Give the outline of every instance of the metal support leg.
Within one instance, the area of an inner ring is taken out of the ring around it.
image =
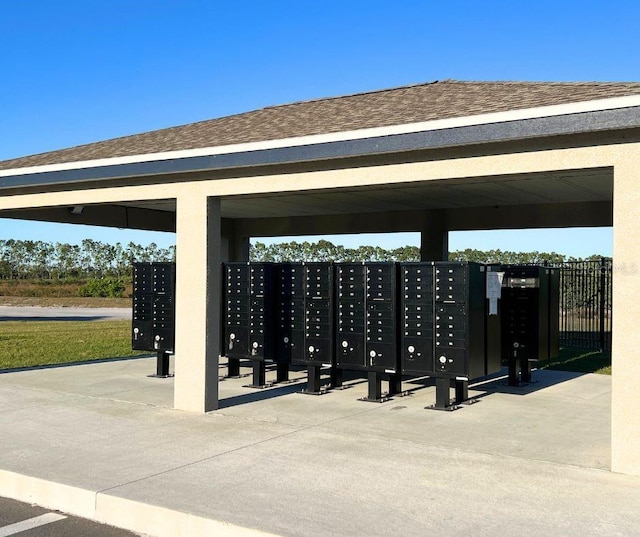
[[[382,396],[382,380],[380,374],[376,372],[368,371],[368,397],[360,399],[362,400],[372,402],[382,402],[385,400]]]
[[[227,376],[230,378],[235,378],[240,377],[240,359],[236,358],[228,358],[228,369]]]
[[[508,382],[509,386],[518,386],[519,384],[518,376],[517,359],[513,357],[508,360]]]
[[[460,404],[469,400],[468,391],[468,380],[459,380],[457,379],[454,381],[455,385],[455,403]]]
[[[307,388],[304,393],[307,393],[317,395],[321,393],[321,367],[314,365],[309,365],[307,368],[308,375]]]
[[[343,370],[335,367],[331,367],[330,374],[330,383],[332,388],[341,388],[343,383]]]
[[[169,373],[170,358],[168,353],[163,351],[157,351],[156,371],[156,375],[149,375],[149,377],[166,378],[173,377],[174,375]]]
[[[169,377],[169,354],[165,352],[157,352],[157,375],[160,377]]]
[[[436,377],[436,404],[426,407],[428,409],[444,411],[451,411],[458,410],[459,406],[451,403],[450,390],[452,382],[451,378],[441,377]],[[456,394],[458,394],[458,386],[456,383]]]
[[[402,393],[402,378],[401,374],[398,373],[394,374],[389,374],[389,395],[396,395]]]
[[[531,364],[527,358],[521,358],[520,361],[521,378],[521,382],[526,383],[531,383],[532,379],[531,374]]]
[[[289,364],[285,362],[277,362],[277,372],[276,383],[287,382],[289,381]]]
[[[372,401],[377,401],[382,398],[381,379],[379,374],[375,372],[368,372],[368,399]]]
[[[441,410],[445,410],[451,406],[450,389],[450,379],[446,378],[436,378],[436,403],[434,408]]]
[[[252,377],[253,383],[244,387],[256,388],[260,389],[268,387],[266,383],[266,369],[265,362],[261,360],[252,360],[253,373]]]

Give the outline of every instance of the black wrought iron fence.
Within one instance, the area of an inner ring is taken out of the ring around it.
[[[612,260],[603,258],[599,260],[563,262],[557,265],[561,269],[560,276],[560,340],[561,346],[572,347],[594,350],[611,350],[612,290]]]

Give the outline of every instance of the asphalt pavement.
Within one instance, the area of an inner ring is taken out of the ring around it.
[[[38,506],[0,497],[0,537],[8,537],[14,535],[18,535],[26,537],[133,537],[141,535],[107,525],[98,523],[56,511],[51,511]]]
[[[63,321],[85,321],[108,320],[120,320],[131,319],[132,312],[131,308],[93,308],[71,307],[51,307],[29,306],[0,306],[0,321],[52,321],[56,320]]]

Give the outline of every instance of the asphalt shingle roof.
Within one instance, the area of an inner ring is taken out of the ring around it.
[[[0,162],[0,169],[6,169],[180,150],[271,140],[443,119],[551,105],[555,105],[640,94],[640,83],[573,82],[569,83],[517,82],[471,82],[446,80],[377,91],[294,103],[270,107],[244,113],[148,132]]]

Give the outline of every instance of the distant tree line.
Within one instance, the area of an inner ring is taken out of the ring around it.
[[[347,262],[354,261],[410,261],[419,260],[420,254],[419,248],[414,246],[406,246],[390,250],[375,246],[361,246],[354,249],[334,244],[324,239],[314,243],[306,242],[292,242],[267,245],[257,242],[250,249],[250,260],[255,261],[267,262],[324,261]]]
[[[340,245],[335,245],[325,239],[314,243],[306,242],[291,242],[268,245],[258,242],[251,246],[249,258],[253,261],[271,262],[298,261],[324,261],[349,262],[372,261],[420,261],[420,248],[415,246],[406,246],[388,250],[380,247],[368,246],[361,246],[357,248],[346,248]],[[484,251],[472,249],[449,252],[449,261],[471,261],[483,263],[525,264],[534,263],[541,264],[545,263],[554,264],[570,261],[587,260],[597,260],[602,257],[596,254],[583,259],[567,256],[553,252],[547,253],[535,251],[531,252],[518,252],[495,250]]]
[[[175,261],[175,246],[160,248],[154,243],[144,246],[131,242],[126,245],[120,243],[112,244],[86,239],[79,244],[8,239],[0,241],[0,279],[11,280],[64,280],[75,279],[82,280],[106,278],[128,279],[131,275],[132,262]],[[297,261],[324,261],[347,262],[374,261],[420,261],[420,249],[415,246],[406,246],[387,250],[377,246],[361,246],[357,248],[348,248],[323,240],[316,242],[287,242],[268,245],[258,242],[250,247],[250,257],[251,261],[274,262]],[[496,250],[483,251],[471,249],[450,252],[449,260],[504,263],[559,263],[578,259],[555,253],[531,252],[516,252]],[[600,259],[595,255],[585,259]]]
[[[130,242],[125,246],[120,243],[110,244],[85,238],[79,245],[66,243],[9,239],[0,241],[0,279],[19,280],[23,279],[60,280],[77,279],[81,280],[105,278],[130,278],[132,261],[168,261],[175,260],[175,247],[161,248],[154,243],[144,246]]]

